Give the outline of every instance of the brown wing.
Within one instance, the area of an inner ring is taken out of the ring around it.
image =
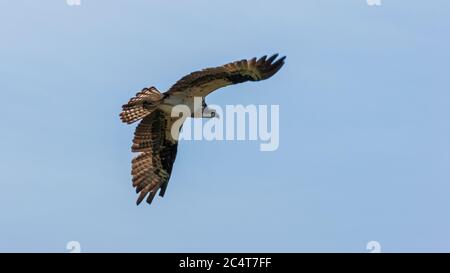
[[[137,127],[135,131],[135,136],[133,140],[132,152],[142,152],[132,160],[132,166],[133,186],[136,187],[136,193],[140,193],[137,202],[138,206],[142,202],[145,197],[149,194],[146,201],[150,204],[155,196],[158,190],[161,189],[160,196],[164,196],[165,190],[169,181],[176,156],[178,141],[173,139],[170,134],[170,130],[174,120],[167,116],[161,110],[157,110],[144,118]]]
[[[267,79],[274,75],[284,64],[285,56],[276,60],[279,54],[275,54],[266,60],[267,56],[264,56],[259,59],[254,58],[249,60],[241,60],[218,67],[205,69],[200,71],[194,72],[184,77],[171,87],[167,93],[172,94],[181,94],[203,97],[217,89],[228,85],[240,83],[248,81],[258,81]]]
[[[151,87],[143,89],[134,96],[136,97],[131,98],[128,103],[122,106],[122,111],[120,115],[122,122],[130,124],[150,114],[156,108],[159,103],[163,98],[163,95],[154,87]]]

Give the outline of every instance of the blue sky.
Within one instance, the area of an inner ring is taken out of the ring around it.
[[[169,2],[161,0],[150,1],[82,0],[81,6],[69,6],[63,1],[0,0],[0,93],[2,125],[0,148],[0,252],[66,252],[67,241],[79,241],[83,252],[231,252],[367,252],[366,243],[376,239],[384,252],[450,251],[450,168],[450,81],[448,75],[450,59],[450,2],[443,0],[427,1],[383,0],[380,7],[369,7],[364,0],[265,1],[257,0],[239,2],[198,0]],[[276,152],[260,152],[258,141],[182,141],[165,198],[156,198],[152,206],[136,206],[130,175],[130,145],[134,127],[122,124],[118,117],[121,105],[143,87],[153,85],[164,91],[183,75],[198,69],[277,52],[287,55],[286,66],[270,80],[230,87],[212,94],[207,100],[209,104],[278,104],[280,108],[280,146]]]

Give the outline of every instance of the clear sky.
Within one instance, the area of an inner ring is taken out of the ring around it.
[[[0,115],[2,119],[0,150],[0,251],[66,252],[67,241],[79,241],[83,252],[206,252],[210,251],[271,252],[367,252],[366,243],[376,239],[384,252],[411,251],[450,251],[450,76],[450,2],[446,0],[423,1],[385,0],[377,7],[367,5],[365,0],[219,1],[202,0],[166,1],[81,0],[81,6],[68,6],[65,1],[0,0]],[[211,95],[206,101],[211,104],[278,104],[280,108],[280,146],[276,152],[261,152],[257,141],[181,141],[171,180],[164,198],[157,197],[152,205],[136,206],[130,175],[130,145],[134,128],[121,123],[118,116],[122,104],[143,87],[153,85],[164,91],[183,75],[198,69],[277,52],[287,55],[286,66],[270,80],[229,87]]]

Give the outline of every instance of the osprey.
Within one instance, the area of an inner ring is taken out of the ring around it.
[[[141,153],[132,160],[132,177],[133,185],[136,189],[136,193],[140,193],[136,202],[138,206],[148,194],[146,201],[150,204],[158,191],[160,196],[164,196],[171,174],[177,151],[178,137],[171,134],[172,125],[180,118],[171,116],[171,111],[174,106],[185,105],[190,109],[193,117],[205,117],[210,118],[216,116],[214,110],[208,109],[204,98],[210,93],[222,87],[248,81],[258,81],[267,79],[274,75],[284,64],[285,57],[277,59],[278,53],[268,58],[264,56],[258,59],[242,60],[213,68],[207,68],[190,74],[177,81],[166,93],[161,93],[154,87],[145,88],[130,99],[128,103],[122,106],[120,117],[123,122],[129,124],[141,120],[135,131],[131,151]],[[195,110],[194,97],[202,97],[202,105]]]

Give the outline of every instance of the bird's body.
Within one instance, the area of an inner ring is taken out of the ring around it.
[[[166,113],[170,115],[174,106],[181,105],[185,105],[189,108],[191,113],[199,113],[202,109],[202,105],[197,103],[196,105],[195,101],[195,97],[193,96],[167,96],[159,106],[158,108]]]
[[[283,66],[285,57],[275,60],[279,55],[275,54],[269,58],[263,57],[259,59],[242,60],[214,68],[209,68],[189,74],[181,79],[166,92],[161,94],[155,87],[145,88],[136,94],[127,104],[123,105],[120,116],[122,121],[129,124],[141,120],[135,131],[132,148],[133,152],[141,153],[132,160],[132,167],[133,185],[140,194],[137,201],[138,205],[148,194],[147,201],[149,205],[158,191],[163,197],[170,178],[177,151],[179,127],[174,135],[172,128],[175,123],[182,124],[185,120],[178,120],[185,117],[171,117],[173,106],[186,105],[194,117],[214,117],[214,113],[209,110],[205,102],[205,97],[215,90],[228,85],[251,81],[257,81],[269,78],[273,75]],[[203,103],[196,103],[199,97]]]

